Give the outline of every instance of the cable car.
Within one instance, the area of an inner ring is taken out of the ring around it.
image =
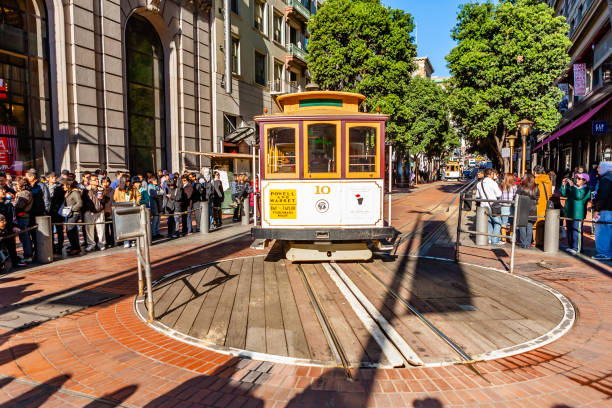
[[[457,180],[460,178],[461,174],[461,167],[459,162],[454,161],[450,161],[446,163],[445,168],[445,179],[448,180]]]
[[[366,260],[372,257],[372,243],[382,250],[391,249],[385,241],[395,237],[395,229],[384,219],[385,165],[385,125],[388,115],[359,112],[359,107],[366,98],[361,94],[330,91],[311,91],[278,96],[276,101],[281,113],[258,116],[254,119],[259,126],[260,151],[259,169],[261,210],[260,221],[250,232],[255,239],[283,241],[288,261],[301,261]]]

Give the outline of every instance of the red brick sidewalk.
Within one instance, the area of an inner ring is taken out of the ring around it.
[[[464,366],[383,370],[354,370],[355,382],[346,381],[342,370],[291,366],[232,358],[169,339],[150,328],[134,314],[133,304],[136,285],[134,253],[126,251],[92,258],[84,258],[36,269],[23,274],[0,279],[3,305],[38,298],[75,287],[125,294],[120,298],[20,332],[11,331],[0,334],[0,401],[2,407],[19,406],[101,406],[191,407],[214,406],[303,406],[448,407],[452,406],[545,407],[612,406],[612,364],[611,267],[582,262],[579,258],[551,258],[532,252],[519,252],[517,265],[533,262],[535,258],[563,264],[557,269],[522,273],[560,291],[573,301],[578,311],[577,323],[563,338],[542,348],[517,356],[476,364],[486,379],[480,378]],[[243,237],[227,242],[201,244],[194,238],[155,248],[152,253],[156,277],[190,265],[228,257],[250,255],[249,238]],[[432,208],[452,195],[432,187],[421,190],[417,189],[394,201],[396,225],[407,231],[428,219],[443,217]],[[502,268],[502,261],[491,250],[463,249],[462,261]],[[433,247],[429,254],[446,255],[449,249]]]

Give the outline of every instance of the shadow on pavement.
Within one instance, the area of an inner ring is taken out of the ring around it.
[[[326,372],[302,392],[294,396],[287,406],[292,407],[336,407],[340,406],[357,407],[370,406],[379,397],[375,382],[376,370],[369,368],[359,368],[351,370],[354,377],[354,382],[347,379],[343,369],[338,368]],[[423,244],[422,239],[432,231],[442,228],[439,222],[433,221],[428,225],[421,221],[420,215],[413,227],[414,233],[405,235],[405,247],[394,260],[387,258],[383,260],[389,268],[393,268],[393,279],[389,287],[394,293],[399,293],[402,285],[407,284],[411,280],[411,294],[429,291],[432,286],[431,278],[437,274],[421,262],[428,260],[408,256],[418,243]],[[364,350],[368,350],[367,354],[362,354],[361,363],[380,362],[384,357],[381,349],[373,336],[369,336],[367,343],[362,345]],[[442,403],[436,398],[426,398],[422,400],[414,401],[414,407],[423,407],[442,408]],[[392,311],[399,300],[387,290],[383,303]],[[412,297],[409,302],[418,309],[423,305],[423,300]],[[458,270],[462,278],[463,286],[469,291],[467,282],[460,266]],[[462,302],[471,302],[469,296]],[[393,325],[394,321],[390,319],[389,323]]]

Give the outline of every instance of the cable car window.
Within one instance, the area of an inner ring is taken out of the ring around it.
[[[307,126],[308,142],[308,173],[336,173],[336,158],[337,128],[335,124],[323,123],[315,123]]]
[[[291,174],[296,173],[296,129],[293,127],[277,127],[268,129],[267,134],[267,161],[268,163],[267,174]]]
[[[369,126],[356,126],[349,128],[349,166],[348,171],[352,173],[370,173],[376,171],[377,141],[377,129]]]

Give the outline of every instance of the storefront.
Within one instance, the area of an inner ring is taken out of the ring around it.
[[[48,55],[48,39],[46,13],[44,3],[36,0],[0,0],[0,171],[19,174],[32,167],[46,172],[54,168],[53,155],[53,134],[50,104]]]

